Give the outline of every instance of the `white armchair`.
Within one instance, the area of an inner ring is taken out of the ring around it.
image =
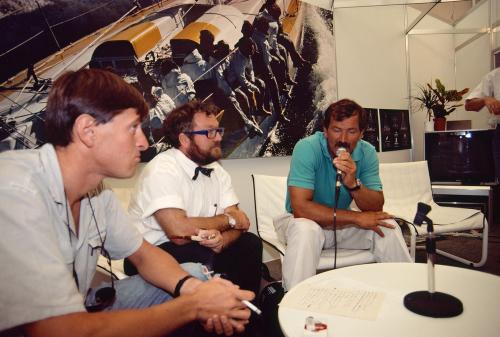
[[[380,163],[380,176],[382,181],[385,200],[384,211],[404,220],[409,226],[410,232],[410,255],[415,260],[416,241],[417,237],[426,234],[426,225],[418,226],[412,224],[416,211],[418,202],[423,202],[430,205],[432,209],[428,216],[433,221],[435,234],[445,234],[470,232],[472,230],[482,230],[482,233],[475,235],[482,240],[481,257],[479,261],[474,262],[453,254],[438,249],[437,253],[468,265],[479,267],[485,264],[487,257],[488,233],[488,223],[484,214],[480,210],[440,206],[434,202],[432,195],[432,189],[426,160],[418,162],[392,163]]]
[[[279,252],[282,259],[285,252],[286,246],[279,240],[273,224],[273,219],[285,213],[285,201],[287,185],[286,182],[286,177],[279,176],[257,175],[252,175],[254,191],[255,212],[256,218],[256,225],[258,234],[261,239]],[[368,250],[337,249],[337,267],[343,267],[353,265],[375,262],[373,254]],[[334,249],[328,249],[322,251],[317,270],[325,270],[333,268],[335,254]]]

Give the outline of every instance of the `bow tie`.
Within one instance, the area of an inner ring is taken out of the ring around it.
[[[207,168],[199,166],[197,167],[196,167],[194,175],[192,179],[192,180],[196,180],[200,172],[205,175],[205,176],[210,177],[211,174],[213,170],[212,168]]]

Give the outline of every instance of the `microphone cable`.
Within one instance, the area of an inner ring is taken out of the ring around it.
[[[332,164],[336,174],[335,192],[333,210],[333,214],[334,248],[334,265],[333,269],[336,269],[337,253],[337,231],[336,220],[337,216],[336,216],[339,198],[340,193],[341,179],[341,171],[337,169],[333,163],[332,159]],[[336,152],[335,155],[338,157],[341,153],[346,151],[346,147],[339,147]]]

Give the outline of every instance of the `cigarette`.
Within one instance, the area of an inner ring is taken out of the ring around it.
[[[246,305],[249,309],[256,313],[256,314],[261,315],[262,311],[257,307],[253,304],[247,300],[242,300],[242,303]]]
[[[242,303],[246,305],[247,307],[258,315],[262,315],[262,311],[257,307],[253,304],[247,300],[242,300]],[[204,270],[203,269],[203,274],[205,274],[208,280],[213,278],[211,274],[212,272],[208,270],[209,269],[205,266],[203,266]]]

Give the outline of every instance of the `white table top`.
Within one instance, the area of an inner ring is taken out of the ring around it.
[[[403,304],[403,297],[410,292],[427,289],[427,265],[419,263],[375,263],[337,269],[319,274],[304,281],[292,289],[285,297],[302,287],[327,280],[344,286],[351,281],[353,289],[373,290],[385,293],[385,297],[377,319],[372,321],[350,318],[337,315],[321,314],[279,306],[279,319],[282,330],[289,337],[303,337],[305,317],[312,316],[328,325],[328,336],[333,337],[393,337],[449,336],[458,337],[469,337],[473,336],[490,337],[500,337],[500,277],[490,274],[462,268],[437,265],[435,271],[436,291],[448,293],[460,299],[463,304],[464,312],[455,318],[431,318],[415,314],[406,309]]]

